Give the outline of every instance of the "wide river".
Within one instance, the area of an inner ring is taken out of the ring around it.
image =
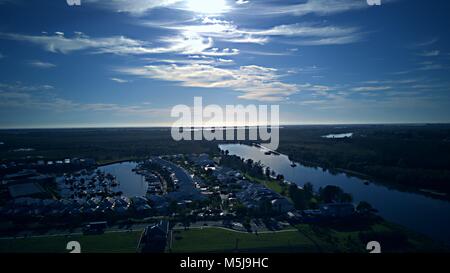
[[[301,164],[297,163],[297,167],[292,167],[289,158],[285,155],[265,155],[266,150],[252,146],[236,144],[219,145],[221,150],[228,150],[231,155],[235,155],[245,159],[251,159],[256,162],[259,161],[265,166],[284,176],[286,180],[302,186],[307,182],[311,182],[316,189],[329,185],[336,185],[352,195],[355,203],[362,201],[366,201],[379,211],[379,215],[391,222],[399,224],[426,235],[436,240],[450,244],[450,202],[434,199],[417,193],[405,192],[389,188],[383,185],[372,183],[366,185],[362,179],[349,176],[343,173],[333,174],[321,168],[306,167]]]

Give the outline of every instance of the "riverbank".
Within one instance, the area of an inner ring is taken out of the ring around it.
[[[345,192],[351,194],[355,203],[365,201],[372,205],[386,221],[398,224],[416,232],[421,234],[425,234],[437,241],[443,241],[450,244],[450,235],[448,231],[450,228],[450,202],[443,200],[429,197],[423,194],[404,191],[400,191],[392,187],[377,183],[368,183],[356,176],[338,172],[305,166],[300,164],[295,167],[291,167],[292,161],[285,155],[266,155],[263,150],[253,146],[233,144],[229,144],[219,146],[224,150],[228,150],[230,155],[235,155],[246,160],[251,159],[255,162],[259,162],[277,174],[283,175],[285,180],[296,184],[303,187],[307,181],[311,183],[316,191],[329,185],[334,185],[339,187]]]

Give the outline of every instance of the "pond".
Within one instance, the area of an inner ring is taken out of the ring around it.
[[[264,166],[269,167],[278,174],[282,174],[287,181],[303,186],[307,181],[314,185],[315,190],[328,185],[336,185],[352,195],[355,203],[362,201],[366,201],[379,211],[379,215],[388,221],[402,225],[420,233],[425,234],[436,240],[443,241],[450,245],[450,202],[431,198],[417,193],[405,192],[389,188],[383,185],[372,183],[368,184],[366,181],[356,177],[351,177],[343,173],[336,174],[320,168],[307,167],[296,162],[297,167],[292,167],[292,163],[286,155],[267,154],[264,149],[253,146],[234,144],[219,145],[220,150],[228,150],[231,155],[235,155],[245,159],[253,159],[255,162],[260,161]]]

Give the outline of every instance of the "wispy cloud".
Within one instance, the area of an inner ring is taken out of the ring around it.
[[[384,91],[392,89],[392,87],[390,86],[361,86],[363,87],[358,87],[352,88],[352,91],[361,92],[365,92],[380,91]]]
[[[440,40],[436,37],[430,39],[421,41],[411,44],[410,48],[416,48],[425,47],[433,45]]]
[[[0,83],[0,90],[5,91],[15,91],[24,92],[41,91],[45,91],[52,90],[55,88],[51,85],[25,85],[20,82],[15,82],[17,83]]]
[[[359,42],[362,40],[362,36],[359,34],[355,34],[353,35],[337,37],[333,37],[314,39],[301,40],[292,42],[289,43],[293,45],[310,46],[314,46],[335,45],[341,45],[350,44],[354,43]]]
[[[444,66],[440,64],[431,61],[427,61],[425,62],[419,63],[420,68],[419,66],[418,70],[422,71],[426,71],[439,70],[444,68]]]
[[[344,44],[353,43],[361,40],[362,35],[358,27],[347,27],[331,25],[298,23],[294,24],[279,25],[262,29],[253,29],[239,28],[234,22],[213,18],[205,17],[200,20],[196,20],[185,23],[178,24],[174,23],[166,24],[156,24],[153,22],[141,22],[142,25],[154,28],[161,28],[173,30],[182,33],[187,33],[208,39],[213,38],[222,41],[236,43],[258,44],[263,45],[272,42],[285,42],[279,39],[279,37],[290,38],[289,42],[299,45],[313,45]]]
[[[121,105],[113,103],[80,103],[58,97],[52,92],[53,88],[51,85],[27,85],[20,83],[8,84],[0,83],[0,105],[3,109],[16,108],[20,108],[42,110],[55,112],[82,111],[111,112],[113,114],[142,115],[152,115],[157,116],[163,114],[168,114],[170,113],[168,109],[160,108],[152,108],[145,104],[139,105]]]
[[[0,33],[0,37],[20,41],[36,44],[53,53],[61,53],[66,54],[77,51],[89,50],[96,54],[103,53],[122,55],[135,55],[156,54],[171,53],[189,55],[197,54],[211,56],[229,56],[239,54],[239,50],[227,48],[223,49],[215,48],[212,38],[205,38],[193,32],[184,32],[179,35],[163,38],[158,41],[164,45],[157,47],[150,47],[148,42],[133,39],[122,36],[95,38],[90,37],[80,32],[76,32],[74,37],[66,38],[63,32],[58,32],[53,35],[29,35],[6,33]]]
[[[242,5],[250,3],[250,1],[244,0],[236,0],[235,4],[236,3],[238,5]]]
[[[93,4],[100,8],[112,10],[116,12],[121,12],[130,13],[136,15],[142,15],[146,12],[153,9],[157,8],[168,7],[174,4],[182,2],[182,0],[112,0],[114,1],[108,0],[82,0],[88,4]]]
[[[29,65],[37,68],[46,69],[52,68],[56,67],[56,65],[52,63],[40,61],[38,60],[33,60],[28,62]]]
[[[201,55],[191,55],[193,56],[188,56],[188,58],[175,58],[169,59],[155,58],[151,58],[143,59],[146,61],[153,64],[179,64],[184,65],[188,64],[191,65],[195,64],[212,65],[216,66],[231,65],[235,63],[234,60],[225,58],[217,57],[213,57]]]
[[[294,84],[285,83],[280,81],[280,76],[275,69],[253,65],[249,66],[242,66],[238,68],[221,68],[210,65],[193,64],[187,65],[181,65],[173,64],[171,65],[151,65],[143,67],[121,68],[118,71],[123,73],[142,77],[167,81],[179,82],[181,86],[190,87],[213,88],[227,88],[244,93],[238,98],[265,101],[279,101],[299,91],[298,87]]]
[[[27,42],[35,44],[43,47],[48,51],[55,53],[62,53],[67,54],[76,51],[91,49],[98,53],[132,54],[141,54],[146,52],[147,50],[144,46],[144,42],[127,38],[122,36],[103,38],[92,38],[82,33],[78,32],[71,38],[65,37],[63,32],[57,32],[53,35],[29,35],[9,33],[0,33],[1,38]]]
[[[321,16],[363,9],[369,7],[365,1],[345,0],[308,0],[304,3],[296,4],[290,4],[270,3],[272,4],[264,3],[259,4],[257,1],[252,2],[252,5],[248,5],[248,8],[251,9],[252,14],[273,15],[288,15],[303,16],[309,14],[313,14]]]
[[[110,80],[114,81],[115,82],[123,84],[124,83],[128,83],[129,81],[124,79],[118,78],[111,78]]]
[[[417,54],[418,56],[427,57],[435,57],[440,55],[440,51],[438,50],[432,50],[430,51],[424,51]]]

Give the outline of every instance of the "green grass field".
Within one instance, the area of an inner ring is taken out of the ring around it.
[[[255,235],[250,233],[241,233],[215,228],[206,228],[204,229],[193,229],[185,231],[174,231],[173,238],[172,252],[186,252],[190,253],[203,252],[231,252],[235,251],[240,252],[318,252],[317,248],[313,242],[299,232],[295,231]]]
[[[315,225],[302,224],[295,226],[299,231],[263,234],[256,235],[251,233],[240,233],[217,228],[191,229],[186,231],[182,230],[174,231],[173,237],[172,252],[192,253],[203,252],[246,252],[259,253],[263,252],[280,253],[289,252],[300,253],[304,252],[311,253],[367,253],[366,246],[367,242],[363,242],[360,237],[360,230],[349,231],[339,230],[332,228],[320,227]],[[381,222],[367,227],[363,232],[371,231],[380,233],[401,232],[407,237],[406,242],[397,245],[393,245],[388,241],[381,241],[383,252],[396,252],[400,253],[405,252],[425,252],[448,251],[423,236],[407,231],[402,228],[386,222]]]
[[[81,245],[81,249],[82,253],[135,253],[137,248],[138,242],[142,231],[110,233],[100,235],[72,236],[68,237],[64,236],[46,237],[33,238],[0,240],[0,253],[66,253],[70,252],[66,248],[67,243],[71,241],[78,241]]]

